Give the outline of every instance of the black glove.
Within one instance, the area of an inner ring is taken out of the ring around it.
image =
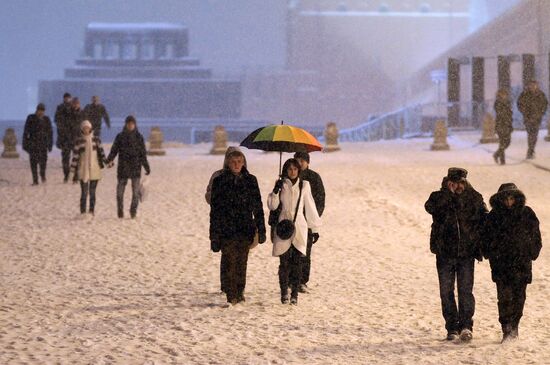
[[[276,194],[280,191],[283,185],[283,179],[281,178],[279,178],[276,182],[273,189],[273,193]]]
[[[258,233],[258,235],[259,241],[258,239],[259,244],[262,244],[266,242],[266,236],[265,232],[261,233],[262,232]]]
[[[316,243],[318,241],[319,237],[319,233],[312,233],[312,244]]]
[[[221,249],[221,244],[219,240],[215,239],[211,239],[211,250],[214,252],[219,252]]]
[[[145,171],[145,174],[146,176],[150,174],[150,169],[149,169]]]

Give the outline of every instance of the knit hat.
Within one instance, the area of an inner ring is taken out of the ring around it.
[[[466,169],[461,168],[457,167],[452,167],[448,169],[447,179],[453,182],[465,182],[468,173]]]
[[[294,158],[297,159],[302,159],[308,163],[310,162],[310,157],[308,152],[297,152],[294,154]]]
[[[86,120],[84,120],[81,124],[80,126],[81,130],[84,130],[85,127],[87,127],[91,129],[92,129],[92,125],[90,121]]]

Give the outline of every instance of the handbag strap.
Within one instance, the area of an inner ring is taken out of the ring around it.
[[[304,180],[300,179],[299,186],[299,195],[297,203],[293,220],[293,223],[295,223],[297,216],[298,211],[301,197],[302,193],[303,181]]]

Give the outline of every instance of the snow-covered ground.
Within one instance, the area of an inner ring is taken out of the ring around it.
[[[50,155],[47,184],[33,188],[26,154],[20,160],[0,160],[0,364],[111,364],[228,364],[441,364],[445,363],[482,364],[544,364],[550,357],[550,256],[546,245],[550,236],[550,173],[522,160],[526,149],[525,133],[515,131],[506,166],[497,166],[490,155],[497,145],[478,145],[479,136],[467,132],[450,138],[451,151],[431,152],[429,139],[342,144],[343,151],[331,154],[313,153],[311,167],[322,175],[328,195],[320,241],[314,246],[310,294],[300,294],[298,307],[280,304],[277,274],[278,259],[272,257],[269,241],[250,253],[245,303],[229,308],[219,290],[219,254],[211,253],[208,239],[209,209],[204,200],[205,187],[212,172],[222,166],[222,157],[209,155],[210,144],[168,149],[168,156],[150,158],[152,169],[149,199],[139,207],[137,220],[116,218],[115,187],[116,169],[106,170],[99,186],[95,220],[78,220],[79,186],[63,184],[58,150]],[[543,248],[540,258],[534,264],[534,282],[530,285],[518,342],[501,346],[495,286],[491,281],[488,262],[476,263],[474,340],[468,344],[452,344],[443,340],[446,334],[441,313],[434,256],[429,252],[430,217],[422,208],[430,192],[437,189],[449,166],[461,166],[469,169],[469,180],[487,201],[503,182],[516,182],[542,222]],[[276,177],[279,155],[245,150],[251,172],[258,177],[264,201]],[[550,143],[542,141],[542,131],[535,162],[550,167]]]

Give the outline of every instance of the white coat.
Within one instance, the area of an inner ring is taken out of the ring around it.
[[[292,245],[305,256],[306,256],[308,228],[314,233],[318,233],[318,229],[321,225],[321,219],[318,214],[315,203],[312,196],[311,189],[308,181],[303,181],[302,194],[298,211],[295,223],[295,231],[291,239],[283,240],[274,233],[273,246],[273,256],[279,256],[285,253]],[[295,213],[299,195],[299,180],[294,184],[286,177],[283,182],[283,186],[279,193],[275,194],[272,191],[268,196],[267,202],[269,210],[276,210],[280,202],[282,205],[282,210],[278,221],[289,219],[292,221]],[[305,217],[304,214],[304,207],[305,209]]]

